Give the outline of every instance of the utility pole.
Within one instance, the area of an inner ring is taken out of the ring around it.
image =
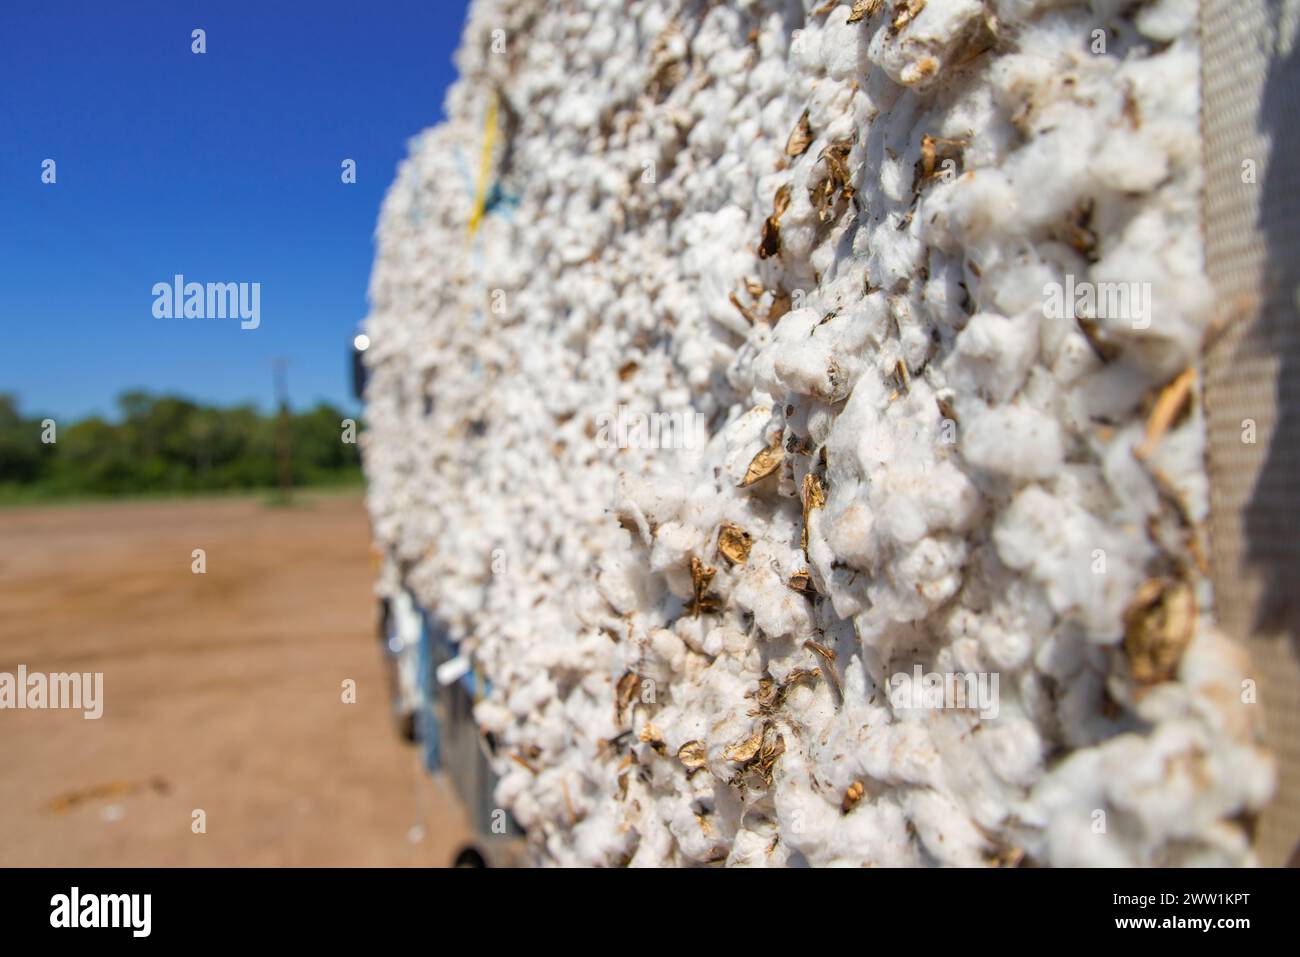
[[[286,504],[292,496],[291,444],[287,374],[288,358],[278,357],[273,360],[273,382],[278,404],[277,429],[277,451],[280,488]]]

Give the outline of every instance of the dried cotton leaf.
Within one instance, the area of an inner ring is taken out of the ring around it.
[[[640,676],[630,671],[624,674],[619,680],[616,687],[615,716],[616,723],[621,723],[623,714],[635,698],[640,684]]]
[[[1124,648],[1129,659],[1134,680],[1144,685],[1168,681],[1174,677],[1184,652],[1192,637],[1197,619],[1196,597],[1192,589],[1186,582],[1164,579],[1152,579],[1141,585],[1124,614],[1125,631]]]
[[[891,24],[891,33],[896,34],[906,28],[924,9],[926,5],[926,0],[901,0],[894,7],[895,16]]]
[[[741,487],[748,487],[774,473],[782,463],[784,456],[779,433],[772,443],[754,456],[741,483]]]
[[[854,0],[850,14],[846,22],[851,23],[859,22],[868,16],[873,15],[878,9],[884,0]]]
[[[806,108],[790,135],[785,148],[786,155],[790,157],[798,157],[807,151],[814,138],[809,121],[809,112]]]
[[[736,525],[729,523],[724,523],[721,527],[718,540],[718,552],[733,565],[741,565],[747,562],[752,546],[752,538],[748,532]]]
[[[764,734],[764,729],[760,727],[744,740],[728,746],[724,752],[724,757],[728,760],[746,764],[758,754],[763,742]]]
[[[707,762],[707,750],[702,741],[695,740],[684,743],[677,752],[678,759],[687,769],[694,770],[704,767]]]
[[[694,596],[689,605],[689,609],[693,617],[697,617],[702,612],[714,612],[721,606],[720,600],[715,596],[708,595],[708,589],[716,574],[716,569],[703,564],[698,557],[692,555],[691,564],[692,583]]]
[[[815,474],[809,473],[805,475],[802,485],[803,518],[803,525],[801,537],[801,548],[806,552],[808,547],[809,535],[809,520],[812,510],[824,507],[825,503],[825,492],[822,484]]]

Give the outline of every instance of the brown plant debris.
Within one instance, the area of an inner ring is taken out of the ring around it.
[[[785,154],[790,157],[797,157],[805,153],[813,141],[814,135],[809,122],[809,111],[805,109],[795,127],[790,134],[785,147]]]
[[[696,740],[685,742],[678,750],[676,758],[689,770],[694,770],[704,767],[707,762],[707,750],[703,742]]]
[[[712,613],[720,609],[721,601],[717,596],[709,595],[708,590],[716,574],[716,569],[703,564],[698,557],[692,555],[691,564],[692,583],[694,595],[687,607],[693,617],[698,617],[700,613]]]
[[[615,705],[615,724],[621,724],[625,712],[635,699],[640,685],[641,677],[634,672],[627,671],[619,680],[616,686]]]
[[[962,139],[942,138],[927,134],[922,137],[921,156],[914,171],[914,192],[923,183],[931,180],[943,172],[945,163],[950,161],[954,170],[961,169],[963,154],[967,141]]]
[[[894,6],[894,17],[891,23],[890,34],[897,34],[907,27],[924,9],[926,5],[926,0],[900,0]]]
[[[1142,120],[1140,107],[1131,80],[1124,83],[1122,113],[1131,129],[1138,129],[1141,125]]]
[[[738,526],[730,523],[724,523],[720,529],[718,541],[718,552],[729,562],[735,566],[747,563],[752,546],[752,538],[750,534]]]
[[[778,433],[767,447],[759,451],[750,462],[745,475],[741,483],[741,487],[748,487],[776,472],[783,460],[784,454],[781,443],[781,435]]]
[[[670,53],[674,37],[682,34],[676,24],[671,24],[653,40],[650,52],[652,74],[648,86],[648,92],[656,102],[661,102],[686,76],[686,65]]]
[[[1193,390],[1196,379],[1196,370],[1190,366],[1163,388],[1157,397],[1147,422],[1143,442],[1133,453],[1140,459],[1147,459],[1152,453],[1163,436],[1190,408]]]
[[[1078,316],[1076,322],[1085,338],[1099,358],[1104,362],[1110,362],[1119,356],[1121,350],[1119,346],[1102,337],[1099,323],[1094,319]]]
[[[1026,852],[1020,848],[1009,846],[997,848],[987,859],[988,864],[993,867],[1004,868],[1018,868],[1026,861]]]
[[[758,755],[763,742],[765,724],[750,734],[747,738],[726,747],[724,751],[724,757],[728,760],[744,764],[750,761]]]
[[[787,211],[791,200],[791,189],[788,183],[780,186],[774,196],[774,215],[779,218]]]
[[[837,670],[835,666],[836,654],[834,650],[808,638],[802,645],[822,658],[826,663],[826,667],[820,668],[821,672],[830,683],[837,697],[842,697],[842,690]]]
[[[149,791],[159,795],[166,795],[170,790],[170,786],[165,779],[155,776],[145,781],[115,780],[102,784],[78,789],[64,793],[52,799],[47,807],[56,814],[63,814],[83,804],[93,800],[127,796],[132,794]]]
[[[758,709],[750,712],[751,716],[770,715],[783,707],[789,693],[799,682],[814,679],[822,674],[819,668],[806,669],[796,668],[789,672],[784,680],[779,684],[770,677],[760,678],[757,691],[745,693],[747,697],[755,697]]]
[[[1124,614],[1125,634],[1123,647],[1129,660],[1134,680],[1143,685],[1156,684],[1173,678],[1186,648],[1194,634],[1197,616],[1196,596],[1188,582],[1176,579],[1151,579],[1140,586]]]
[[[1083,256],[1091,261],[1096,261],[1097,257],[1096,250],[1098,239],[1092,225],[1094,202],[1090,198],[1079,201],[1073,208],[1059,230],[1060,238]]]
[[[527,759],[518,753],[510,753],[509,758],[535,775],[539,773],[539,769]]]
[[[818,593],[807,570],[793,573],[787,583],[788,587],[808,597],[815,597]]]
[[[1171,508],[1182,530],[1185,546],[1201,574],[1210,575],[1209,561],[1201,542],[1201,530],[1192,514],[1190,505],[1171,477],[1162,470],[1146,462],[1147,470],[1155,483],[1160,499]]]
[[[842,813],[846,814],[854,808],[861,800],[865,792],[864,784],[859,780],[855,780],[848,787],[842,800],[841,807]]]
[[[811,203],[818,215],[819,221],[823,223],[831,222],[841,214],[844,205],[853,198],[854,190],[849,184],[850,176],[847,160],[853,145],[848,139],[826,145],[817,159],[824,165],[824,174],[814,181],[809,192]]]
[[[767,317],[768,324],[773,325],[784,315],[791,311],[792,305],[792,295],[784,289],[777,289],[774,293]]]
[[[701,812],[696,812],[695,817],[704,835],[711,838],[715,836],[716,832],[711,822],[707,813]]]
[[[910,391],[910,375],[906,365],[901,358],[896,361],[895,370],[895,375],[902,391],[906,393]]]
[[[825,503],[825,491],[821,481],[816,475],[811,472],[805,475],[802,485],[802,515],[803,525],[801,537],[801,547],[806,553],[809,539],[809,521],[812,510],[824,507]]]
[[[772,723],[765,723],[762,743],[757,760],[749,770],[755,772],[766,784],[770,785],[772,780],[772,772],[776,761],[785,751],[784,737],[778,733]]]
[[[732,304],[740,313],[749,325],[755,325],[756,319],[751,309],[742,303],[734,290],[729,295],[729,300]]]
[[[971,62],[998,45],[1000,30],[1000,26],[996,17],[991,13],[986,12],[984,16],[979,17],[974,29],[968,32],[964,46],[954,65],[961,66]]]
[[[836,660],[836,652],[832,649],[808,638],[803,644],[804,647],[814,652],[830,664],[834,664]]]
[[[869,16],[873,15],[879,9],[884,0],[854,0],[850,14],[846,22],[851,23],[859,22]]]
[[[647,722],[638,734],[638,740],[649,745],[657,753],[661,755],[666,755],[666,746],[662,736],[662,732],[652,722]]]
[[[767,720],[747,738],[728,747],[724,752],[725,757],[742,766],[731,782],[735,786],[744,786],[748,778],[755,777],[765,785],[771,786],[774,764],[785,751],[784,739],[772,721]]]
[[[791,193],[789,183],[779,187],[774,197],[774,212],[765,219],[757,252],[760,259],[770,258],[778,254],[781,248],[780,227],[780,218],[789,206]]]
[[[750,711],[751,716],[763,713],[769,713],[779,707],[780,688],[772,677],[764,677],[759,679],[758,689],[753,692],[746,692],[746,697],[754,697],[758,705],[758,711]]]

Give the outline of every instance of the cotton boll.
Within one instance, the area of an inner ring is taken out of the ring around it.
[[[1024,151],[1014,159],[1011,175],[1022,182],[1034,183],[1036,187],[1019,196],[1018,210],[1023,218],[1022,223],[1029,228],[1049,228],[1064,220],[1087,187],[1090,149],[1079,141],[1078,131],[1054,130],[1040,135],[1035,139],[1033,149]]]
[[[483,730],[501,736],[514,718],[510,711],[494,701],[485,700],[476,704],[474,711],[475,719]]]
[[[1021,787],[1028,787],[1039,777],[1044,756],[1043,742],[1034,724],[1019,715],[1004,715],[993,721],[980,726],[976,739],[986,761],[995,774],[1008,784]]]
[[[1094,177],[1110,189],[1125,193],[1140,193],[1149,191],[1158,185],[1168,174],[1168,166],[1164,155],[1152,149],[1150,144],[1140,137],[1122,132],[1115,132],[1108,137],[1107,148],[1091,158],[1090,171]]]
[[[921,603],[920,607],[926,611],[937,607],[953,595],[961,584],[961,567],[966,555],[965,540],[952,536],[934,536],[922,540],[906,550],[890,567],[896,583],[904,587],[910,586],[912,592]]]
[[[849,7],[842,4],[828,14],[822,35],[821,52],[824,58],[823,69],[830,78],[841,81],[849,81],[861,74],[866,68],[864,44],[861,43],[862,31],[861,24],[852,24],[847,22]]]
[[[821,70],[822,32],[815,23],[807,23],[804,27],[795,30],[791,35],[790,50],[790,64],[793,68],[811,76],[819,75]]]
[[[747,82],[750,90],[758,99],[760,103],[766,103],[783,90],[785,81],[785,74],[783,70],[774,60],[763,59],[747,75]]]
[[[967,245],[977,244],[992,234],[1000,234],[1009,228],[1015,229],[1022,220],[1018,208],[1019,196],[1006,175],[998,170],[981,170],[963,174],[946,193],[935,194],[927,204],[928,209],[933,202],[936,214],[943,216],[946,206],[950,227],[958,241]]]
[[[679,673],[684,670],[687,650],[685,644],[673,633],[663,629],[658,629],[651,633],[652,648],[656,656],[668,665],[671,671]]]
[[[703,546],[703,539],[698,529],[676,522],[668,522],[659,527],[655,535],[655,544],[652,552],[650,566],[656,572],[682,569],[688,564],[690,555],[698,551]],[[685,592],[681,597],[686,597],[690,592]]]
[[[649,827],[637,830],[638,842],[636,852],[628,863],[628,867],[652,867],[663,866],[666,862],[675,863],[674,858],[675,849],[673,835],[665,828]]]
[[[918,837],[928,854],[939,864],[949,866],[976,866],[984,863],[985,840],[953,800],[933,791],[915,792],[905,803],[906,810],[914,825]]]
[[[819,854],[825,854],[831,843],[827,838],[837,830],[840,809],[806,787],[797,783],[803,766],[802,758],[796,752],[789,756],[789,765],[776,783],[776,787],[773,793],[778,819],[781,823],[780,839],[787,846],[802,853],[815,863]]]
[[[814,397],[826,402],[841,401],[850,392],[852,369],[845,369],[833,356],[837,351],[831,335],[820,336],[809,336],[781,348],[774,356],[774,370],[779,385],[785,390]]]
[[[1034,829],[1025,835],[1036,859],[1045,858],[1062,862],[1066,866],[1132,866],[1136,861],[1126,842],[1109,838],[1112,829],[1119,831],[1123,822],[1108,804],[1103,791],[1104,775],[1116,756],[1136,757],[1133,737],[1120,737],[1102,750],[1081,751],[1066,759],[1038,783],[1019,816]]]
[[[983,13],[983,6],[975,0],[953,0],[943,4],[927,4],[897,35],[893,30],[879,29],[872,39],[869,55],[896,82],[905,86],[927,86],[939,75],[944,61],[952,54],[966,34],[973,19]]]
[[[524,718],[551,699],[555,693],[555,686],[546,673],[538,673],[529,681],[516,687],[512,692],[507,703],[511,711],[519,718]]]
[[[639,583],[632,575],[627,566],[612,557],[608,556],[602,560],[600,573],[597,579],[597,586],[602,597],[620,614],[626,614],[640,605],[642,599],[637,587]]]
[[[872,510],[859,503],[851,502],[842,508],[828,513],[826,539],[833,553],[849,565],[866,570],[873,570],[880,552],[874,536],[874,522]]]
[[[949,362],[949,382],[957,388],[980,393],[994,403],[1007,402],[1019,388],[1038,350],[1038,317],[1032,313],[1010,318],[990,313],[978,313],[971,317],[957,339],[955,352]]]
[[[1138,581],[1138,572],[1148,549],[1122,537],[1076,506],[1072,506],[1033,485],[1018,494],[995,525],[993,537],[1000,557],[1010,568],[1023,569],[1045,584],[1047,597],[1056,613],[1082,623],[1096,641],[1115,641],[1121,632],[1121,613]]]
[[[1136,24],[1139,31],[1149,39],[1159,42],[1172,42],[1188,30],[1189,25],[1196,20],[1198,5],[1194,0],[1159,0],[1146,6],[1137,15]]]
[[[1034,409],[1017,404],[998,407],[990,407],[973,402],[962,412],[961,453],[968,463],[989,473],[1021,481],[1049,478],[1059,470],[1063,462],[1064,448],[1058,422]]]
[[[767,636],[776,638],[807,631],[811,624],[811,617],[806,599],[789,587],[767,562],[760,564],[752,562],[753,568],[748,565],[738,578],[731,596],[739,608],[752,614],[755,626]],[[755,557],[760,561],[769,554],[765,550]],[[790,564],[791,574],[797,566]]]
[[[727,867],[782,867],[787,866],[789,858],[788,850],[783,847],[779,839],[779,833],[773,828],[769,827],[761,830],[744,829],[737,831],[727,863]]]

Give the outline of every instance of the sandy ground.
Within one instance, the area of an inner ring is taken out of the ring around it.
[[[420,770],[417,750],[399,741],[390,718],[386,678],[375,636],[368,526],[359,494],[310,497],[288,508],[272,508],[254,499],[0,509],[0,670],[103,672],[104,715],[87,721],[79,711],[0,710],[0,865],[444,865],[466,833],[462,813],[445,781],[434,781]],[[193,549],[206,549],[207,574],[191,573]],[[357,703],[342,702],[344,680],[356,681]],[[206,834],[191,830],[195,808],[206,814]],[[416,824],[425,826],[422,840],[411,839]]]

